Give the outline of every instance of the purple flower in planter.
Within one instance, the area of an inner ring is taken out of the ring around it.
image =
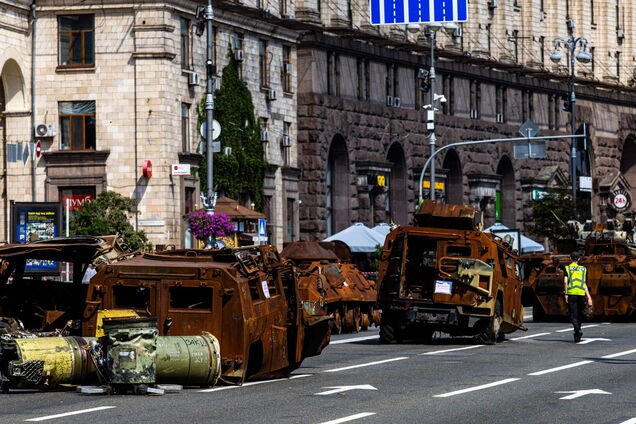
[[[204,212],[197,212],[189,217],[188,224],[191,234],[198,239],[204,241],[208,240],[211,236],[215,239],[221,237],[226,237],[232,234],[234,230],[231,220],[228,216],[220,214],[213,214],[211,215]]]

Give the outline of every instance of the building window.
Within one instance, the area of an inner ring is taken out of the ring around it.
[[[358,81],[357,88],[357,95],[358,99],[364,101],[368,101],[369,99],[370,73],[369,75],[369,59],[359,58],[357,60],[357,77]]]
[[[291,47],[284,45],[282,50],[283,54],[282,86],[284,92],[292,93],[292,68]]]
[[[543,36],[541,36],[539,40],[540,46],[540,60],[542,65],[545,66],[545,37]]]
[[[337,96],[339,93],[339,59],[338,55],[334,52],[328,52],[328,58],[327,81],[327,90],[329,95]]]
[[[446,115],[454,115],[454,80],[453,76],[445,75],[442,81],[442,86],[444,95],[447,101],[444,103],[442,103],[442,113]]]
[[[190,152],[190,121],[189,117],[190,113],[190,105],[186,103],[181,103],[181,123],[182,145],[182,152]]]
[[[389,98],[397,97],[398,91],[399,93],[398,86],[398,80],[397,69],[396,65],[391,64],[387,64],[385,72],[385,87],[387,99],[387,102],[389,102]]]
[[[620,57],[621,53],[620,52],[616,52],[615,56],[616,60],[616,76],[619,81],[621,76],[620,67],[621,67],[620,62]]]
[[[507,100],[506,96],[507,92],[506,87],[502,86],[497,86],[496,91],[496,122],[502,123],[506,123],[506,117],[505,113],[507,105]]]
[[[291,123],[287,122],[283,122],[283,145],[282,143],[283,150],[283,154],[284,166],[292,166],[291,145]]]
[[[286,208],[286,239],[285,241],[289,242],[294,241],[295,237],[294,228],[294,215],[295,199],[291,198],[288,198]]]
[[[556,114],[557,106],[556,108],[557,99],[556,95],[552,94],[554,95],[549,95],[548,109],[548,128],[552,130],[556,129]]]
[[[288,7],[287,0],[280,0],[279,7],[280,10],[279,10],[281,17],[284,17],[286,15],[288,15]]]
[[[591,47],[590,49],[591,63],[591,68],[592,76],[594,76],[595,72],[595,47]]]
[[[518,30],[514,30],[511,38],[512,38],[513,45],[514,49],[513,48],[515,62],[519,62],[519,32]]]
[[[259,69],[260,83],[261,87],[269,87],[268,57],[268,45],[266,40],[259,40]]]
[[[527,89],[522,92],[522,121],[526,122],[525,121],[529,119],[533,119],[534,112],[533,107],[534,109],[533,98],[533,93]]]
[[[81,66],[94,65],[95,61],[94,28],[94,15],[67,15],[58,17],[59,63],[60,66]]]
[[[180,47],[181,59],[181,67],[184,69],[190,69],[190,22],[188,19],[181,17],[180,20],[180,37],[181,43]]]
[[[185,187],[184,196],[184,214],[187,215],[194,213],[195,209],[196,190],[195,187]]]
[[[590,21],[591,25],[596,25],[595,19],[594,0],[590,0]]]
[[[243,42],[244,38],[243,34],[239,33],[232,33],[232,47],[235,54],[235,59],[238,55],[237,51],[242,52],[239,54],[243,55]],[[243,79],[243,69],[242,65],[244,60],[237,60],[237,67],[239,75],[239,78]]]
[[[492,54],[492,41],[491,43],[492,31],[491,24],[487,24],[486,26],[487,38],[487,51],[489,56],[493,55]]]
[[[95,150],[96,146],[95,113],[95,101],[80,101],[78,102],[59,102],[60,132],[60,150]]]
[[[480,102],[481,98],[480,87],[480,83],[475,80],[471,80],[470,85],[470,117],[473,119],[478,119],[480,116]]]

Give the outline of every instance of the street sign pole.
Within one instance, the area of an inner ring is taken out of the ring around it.
[[[432,113],[431,133],[429,137],[430,157],[434,157],[436,148],[435,117],[435,82],[436,78],[435,73],[435,54],[436,30],[431,28],[430,32],[431,52],[431,64],[429,73],[430,89],[430,105]],[[430,199],[435,201],[435,177],[436,179],[435,170],[435,161],[432,159],[430,167]]]

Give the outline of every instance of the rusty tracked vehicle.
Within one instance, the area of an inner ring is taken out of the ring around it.
[[[11,317],[22,320],[28,330],[47,331],[63,329],[59,334],[92,337],[99,331],[98,310],[129,310],[140,316],[151,316],[157,319],[159,336],[188,336],[206,331],[218,337],[221,348],[221,377],[225,382],[239,383],[247,379],[273,378],[283,376],[298,368],[304,358],[319,354],[329,341],[331,316],[326,312],[321,294],[311,287],[299,287],[293,267],[281,260],[275,248],[269,246],[214,250],[178,250],[141,254],[125,260],[103,264],[88,284],[81,284],[81,278],[87,264],[100,254],[99,243],[58,240],[54,243],[34,243],[1,247],[2,271],[0,283],[0,316]],[[24,263],[32,258],[75,262],[74,282],[46,281],[23,276]]]
[[[378,303],[382,311],[382,321],[380,329],[380,342],[385,343],[396,343],[410,338],[429,342],[434,331],[441,331],[456,335],[474,335],[479,342],[491,344],[503,339],[504,334],[523,328],[523,310],[521,304],[521,282],[517,256],[502,241],[491,234],[479,231],[478,210],[469,207],[439,204],[434,201],[425,201],[415,215],[415,226],[400,226],[387,236],[382,254],[378,278],[379,283]]]
[[[338,252],[342,251],[342,247],[329,242],[293,242],[286,245],[281,253],[282,257],[293,263],[296,267],[300,286],[307,286],[323,292],[327,310],[334,318],[332,329],[335,333],[359,332],[366,329],[372,324],[379,325],[380,317],[379,311],[375,307],[377,296],[375,282],[366,279],[356,266],[343,260],[342,256],[338,256]]]
[[[587,285],[593,300],[593,309],[595,317],[601,319],[621,319],[633,317],[636,306],[636,253],[615,231],[599,229],[590,233],[584,242],[584,256],[580,263],[587,267]],[[570,317],[564,295],[564,269],[570,262],[569,251],[574,249],[558,248],[559,254],[528,258],[528,262],[532,264],[525,286],[524,304],[533,307],[533,320],[540,321]],[[576,240],[559,244],[577,248]]]

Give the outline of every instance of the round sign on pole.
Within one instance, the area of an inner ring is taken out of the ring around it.
[[[214,120],[213,121],[213,126],[212,130],[213,134],[213,140],[217,140],[220,135],[221,131],[221,127],[218,121]],[[207,131],[207,125],[204,121],[201,126],[200,129],[200,134],[203,139],[206,139]]]
[[[142,168],[143,176],[147,178],[151,178],[152,176],[152,164],[150,160],[144,160],[142,164]]]
[[[39,159],[41,155],[41,142],[39,141],[37,141],[35,147],[35,152],[36,158],[38,158]]]
[[[613,193],[611,200],[611,205],[616,211],[621,212],[629,208],[631,204],[631,197],[629,193],[625,190],[621,189]]]

